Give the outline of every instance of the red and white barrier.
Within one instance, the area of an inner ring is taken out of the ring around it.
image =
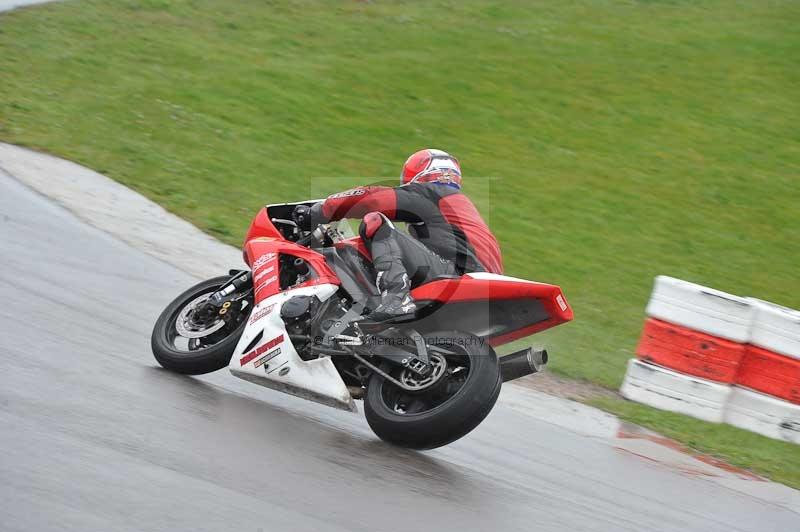
[[[750,332],[749,343],[780,354],[800,360],[800,311],[794,310],[757,299],[749,299],[755,310]]]
[[[800,406],[763,394],[734,386],[728,400],[725,411],[724,422],[737,427],[764,435],[771,438],[778,439],[800,444]]]
[[[647,317],[636,353],[638,358],[630,361],[621,392],[626,398],[662,409],[678,412],[713,422],[724,422],[774,438],[800,443],[800,312],[752,298],[744,298],[670,277],[658,276],[646,311]]]
[[[736,379],[736,384],[745,387],[800,405],[800,360],[782,355],[752,345],[747,347],[747,352]]]
[[[690,377],[653,364],[646,363],[632,358],[628,363],[628,369],[620,393],[628,399],[660,409],[681,413],[712,422],[722,422],[726,403],[732,387],[702,379]]]
[[[733,383],[746,349],[745,345],[649,317],[646,321],[641,339],[636,352],[640,359],[674,370],[680,373],[704,378],[709,380],[728,384]]]
[[[674,324],[683,326],[691,330],[702,332],[721,338],[743,343],[747,341],[754,310],[752,303],[746,299],[717,290],[666,276],[657,276],[646,312],[648,316]]]

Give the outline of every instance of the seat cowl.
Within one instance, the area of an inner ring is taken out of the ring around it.
[[[458,315],[462,316],[477,311],[477,308],[461,309],[462,304],[471,303],[491,309],[501,302],[509,309],[507,313],[492,311],[493,317],[487,322],[492,326],[480,327],[472,332],[482,336],[487,336],[492,345],[501,345],[572,320],[573,312],[559,286],[487,273],[471,273],[458,278],[435,280],[413,289],[410,294],[419,303],[426,306],[433,303],[437,306],[432,312],[442,318],[448,314],[442,307],[459,309]],[[543,314],[533,321],[517,323],[512,317],[531,305],[535,305],[542,309]],[[484,301],[489,305],[481,305]],[[454,324],[458,320],[451,320]]]

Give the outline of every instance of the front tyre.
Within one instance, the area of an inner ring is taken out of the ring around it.
[[[154,356],[162,367],[179,373],[193,375],[209,373],[223,368],[227,366],[244,329],[253,302],[245,296],[233,301],[225,310],[224,314],[201,314],[202,305],[210,296],[232,278],[228,276],[221,276],[204,281],[188,289],[169,304],[156,321],[151,338],[151,345]]]
[[[449,331],[425,335],[431,357],[442,357],[447,362],[445,375],[427,388],[419,391],[406,391],[375,372],[370,379],[364,401],[365,416],[374,433],[383,440],[404,447],[416,449],[431,449],[445,445],[462,437],[472,430],[488,415],[498,398],[502,381],[496,356],[492,348],[480,338],[463,332]],[[409,383],[407,370],[399,369],[390,374],[401,382]]]

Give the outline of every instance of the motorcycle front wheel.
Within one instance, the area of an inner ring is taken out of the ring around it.
[[[204,281],[190,288],[173,300],[164,310],[155,323],[151,338],[151,346],[155,358],[162,367],[179,373],[194,375],[209,373],[226,367],[242,334],[253,302],[246,298],[236,301],[226,309],[224,315],[216,315],[201,316],[197,314],[207,298],[230,280],[230,276],[221,276]]]
[[[483,339],[464,332],[444,331],[425,335],[429,356],[439,374],[428,378],[432,383],[414,379],[409,369],[395,368],[389,375],[409,386],[417,386],[419,390],[408,391],[375,372],[370,379],[364,401],[365,416],[374,433],[383,440],[402,447],[417,449],[430,449],[442,446],[461,438],[475,428],[489,414],[499,395],[502,381],[496,356],[492,348]]]

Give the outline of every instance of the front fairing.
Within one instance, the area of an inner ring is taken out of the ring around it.
[[[229,364],[229,369],[233,375],[260,385],[344,410],[356,411],[356,407],[346,386],[330,358],[326,357],[306,361],[301,358],[295,349],[280,315],[281,305],[293,296],[315,296],[322,302],[336,293],[338,286],[331,284],[319,284],[280,292],[259,302],[255,305]]]

